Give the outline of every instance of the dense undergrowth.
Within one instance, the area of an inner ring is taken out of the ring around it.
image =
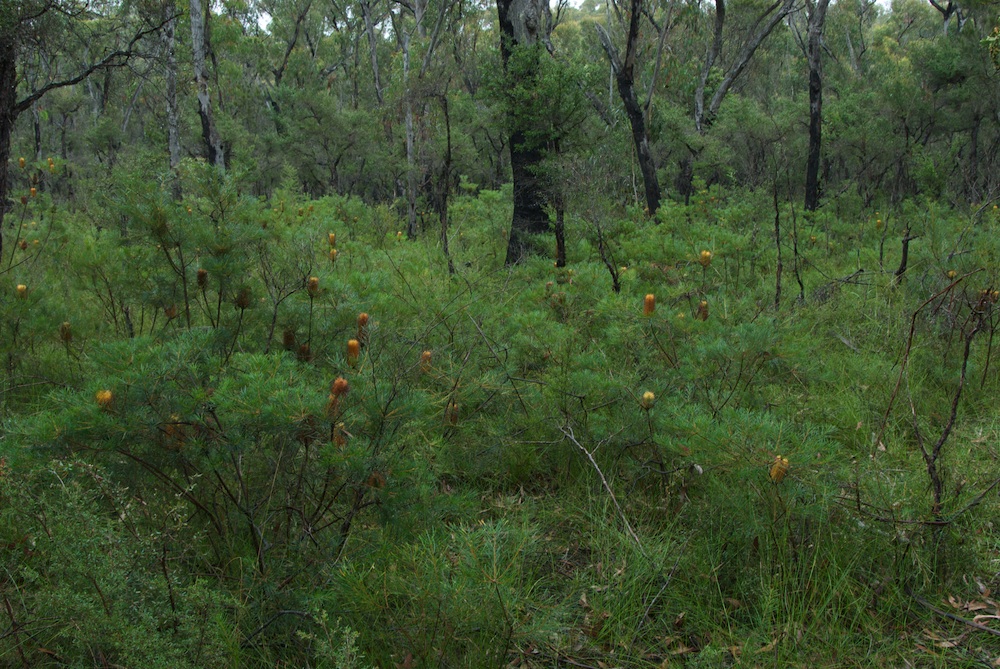
[[[450,210],[451,275],[432,221],[416,242],[403,238],[394,212],[335,197],[308,201],[287,190],[268,203],[243,196],[238,184],[191,166],[180,203],[158,188],[122,187],[99,208],[70,212],[39,195],[9,214],[0,277],[0,335],[4,354],[0,494],[0,656],[8,666],[234,667],[239,666],[983,666],[1000,657],[998,637],[953,619],[998,614],[997,441],[998,212],[993,207],[964,214],[929,201],[869,212],[844,197],[807,217],[767,193],[703,191],[687,206],[666,204],[654,224],[640,215],[591,213],[569,219],[567,268],[539,257],[511,270],[503,267],[509,196],[487,191],[458,198]],[[900,271],[903,238],[910,237],[905,272]]]

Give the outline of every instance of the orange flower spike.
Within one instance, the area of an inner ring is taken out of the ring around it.
[[[328,234],[328,239],[329,245],[331,249],[335,247],[336,238],[336,234],[332,232],[331,232],[329,233]]]
[[[31,197],[33,198],[37,196],[37,190],[35,187],[31,187],[29,192]]]
[[[360,354],[360,342],[356,339],[352,339],[348,341],[347,348],[347,359],[349,364],[353,367],[357,365]]]
[[[704,268],[708,268],[712,262],[713,254],[707,250],[702,250],[699,257],[699,262]]]
[[[26,161],[24,157],[20,157],[18,161],[19,167],[22,169],[24,169],[26,165]]]
[[[430,350],[426,350],[422,352],[420,362],[421,372],[426,373],[430,371],[431,367],[432,352]]]
[[[22,284],[17,284],[16,289],[17,295],[19,299],[26,299],[27,295],[27,289],[26,285]]]
[[[780,483],[786,475],[789,469],[789,460],[781,455],[778,455],[771,466],[769,475],[773,483]]]
[[[643,316],[652,316],[655,311],[655,294],[647,294],[644,299],[643,306]]]
[[[197,286],[203,290],[207,287],[207,285],[209,274],[207,270],[203,268],[199,268],[197,271]]]
[[[331,263],[335,264],[337,259],[338,253],[337,249],[333,248],[331,248],[329,252],[329,256]]]
[[[95,398],[99,408],[104,411],[109,411],[113,401],[113,393],[109,390],[101,390],[96,393]]]
[[[347,394],[349,390],[349,384],[347,380],[342,377],[338,377],[333,383],[331,387],[331,395],[335,397],[339,397]]]
[[[316,297],[319,292],[319,278],[314,276],[308,279],[307,286],[307,290],[310,297]]]

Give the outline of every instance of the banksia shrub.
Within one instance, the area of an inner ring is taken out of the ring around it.
[[[703,250],[700,254],[698,263],[701,264],[703,268],[708,268],[712,261],[713,256],[711,252],[707,250]]]
[[[113,401],[113,393],[109,390],[101,390],[96,393],[95,399],[99,408],[104,411],[110,411]]]
[[[360,354],[360,342],[356,339],[352,339],[348,341],[347,348],[347,360],[350,366],[354,367],[357,365]]]
[[[643,316],[651,316],[655,311],[655,294],[647,294],[644,299],[643,306]]]
[[[316,297],[319,292],[319,281],[318,277],[313,276],[308,279],[307,284],[307,288],[308,294],[312,297]]]
[[[789,466],[789,460],[781,455],[778,455],[771,466],[769,474],[771,481],[776,484],[781,482],[788,472]]]

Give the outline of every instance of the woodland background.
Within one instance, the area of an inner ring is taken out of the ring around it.
[[[167,0],[7,0],[0,12],[0,663],[16,667],[294,667],[996,666],[1000,659],[998,468],[1000,201],[997,7],[989,2],[657,0],[551,6],[528,1]]]

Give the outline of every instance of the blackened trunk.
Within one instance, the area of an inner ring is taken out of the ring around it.
[[[549,220],[544,208],[547,201],[546,192],[539,174],[544,153],[538,140],[527,141],[529,128],[523,127],[524,121],[514,121],[522,126],[514,127],[510,134],[509,146],[511,158],[513,189],[513,208],[512,221],[505,264],[510,265],[517,263],[528,254],[532,252],[531,235],[549,231]],[[514,47],[548,44],[548,36],[551,29],[551,17],[547,0],[497,0],[498,15],[501,31],[501,56],[506,69]],[[515,84],[530,86],[535,73],[529,72],[524,80]]]
[[[16,92],[16,50],[12,39],[7,36],[0,35],[0,256],[3,251],[3,227],[4,217],[8,209],[9,178],[8,171],[11,148],[11,137],[16,116],[15,112]]]
[[[822,131],[822,35],[829,0],[819,0],[815,4],[810,1],[807,5],[809,11],[808,26],[809,99],[810,103],[809,144],[807,159],[804,209],[808,211],[816,211],[819,201],[819,170],[821,155]]]
[[[624,61],[621,61],[608,33],[599,24],[597,28],[599,37],[610,61],[618,90],[631,126],[633,141],[643,178],[648,216],[655,216],[660,202],[660,192],[655,163],[650,148],[643,110],[638,101],[634,83],[635,62],[642,8],[642,0],[632,0],[631,5],[630,22]]]
[[[510,138],[510,148],[513,188],[513,209],[512,222],[505,264],[510,265],[520,262],[524,257],[535,250],[531,242],[531,235],[545,233],[550,229],[549,219],[544,208],[547,198],[538,173],[543,157],[542,149],[527,146],[524,131],[515,131]]]

